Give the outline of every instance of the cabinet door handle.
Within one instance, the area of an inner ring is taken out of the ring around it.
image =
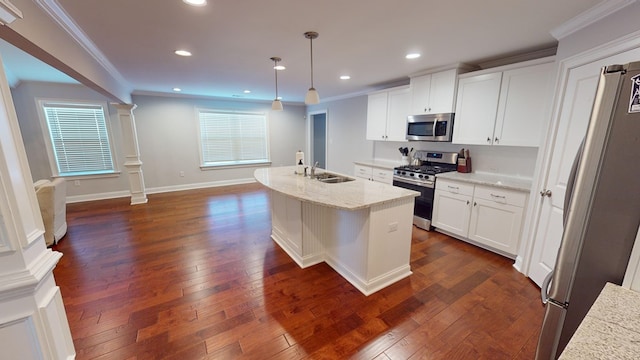
[[[548,189],[543,189],[540,193],[541,197],[551,197],[552,195],[552,191]]]
[[[473,207],[477,206],[477,202],[474,202],[473,206],[475,206]]]
[[[499,143],[499,138],[496,137],[494,141],[495,143]]]
[[[470,203],[469,199],[468,201],[467,199],[466,204],[469,205]]]
[[[491,194],[490,193],[491,197],[502,199],[506,199],[506,196]]]
[[[450,189],[456,190],[459,190],[459,187],[458,187],[448,185],[446,186]]]
[[[487,142],[490,143],[491,142],[491,138],[489,137],[487,137]]]

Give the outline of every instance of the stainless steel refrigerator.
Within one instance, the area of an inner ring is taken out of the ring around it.
[[[542,286],[543,301],[546,305],[546,311],[537,348],[536,359],[556,359],[562,352],[607,281],[621,285],[640,223],[640,61],[625,65],[612,65],[603,68],[600,77],[587,132],[572,168],[565,197],[564,217],[564,228],[555,268]]]

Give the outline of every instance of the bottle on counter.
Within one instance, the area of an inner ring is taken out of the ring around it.
[[[304,165],[302,160],[301,158],[298,162],[298,164],[296,166],[296,174],[301,175],[305,174],[304,173]]]
[[[305,162],[304,157],[304,153],[300,150],[298,150],[295,155],[295,165],[299,165],[301,161],[303,165]]]

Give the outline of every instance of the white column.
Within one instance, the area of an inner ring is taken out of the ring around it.
[[[46,248],[44,237],[44,227],[32,181],[29,167],[9,87],[4,71],[0,71],[0,359],[74,359],[75,351],[60,291],[54,280],[53,271],[62,254]],[[0,58],[0,69],[4,68]]]
[[[146,195],[142,167],[142,162],[140,158],[135,121],[133,111],[137,106],[134,104],[112,104],[116,107],[121,125],[123,137],[125,156],[126,161],[124,165],[127,169],[129,180],[131,196],[131,205],[147,203],[148,200]]]

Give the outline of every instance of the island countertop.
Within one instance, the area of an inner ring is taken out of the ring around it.
[[[415,191],[349,176],[347,176],[356,180],[340,183],[325,183],[295,173],[296,166],[283,167],[261,168],[254,171],[254,178],[265,186],[275,191],[282,193],[300,200],[339,209],[350,210],[357,210],[401,199],[418,197],[420,193]],[[317,169],[318,174],[326,171],[322,169]]]

